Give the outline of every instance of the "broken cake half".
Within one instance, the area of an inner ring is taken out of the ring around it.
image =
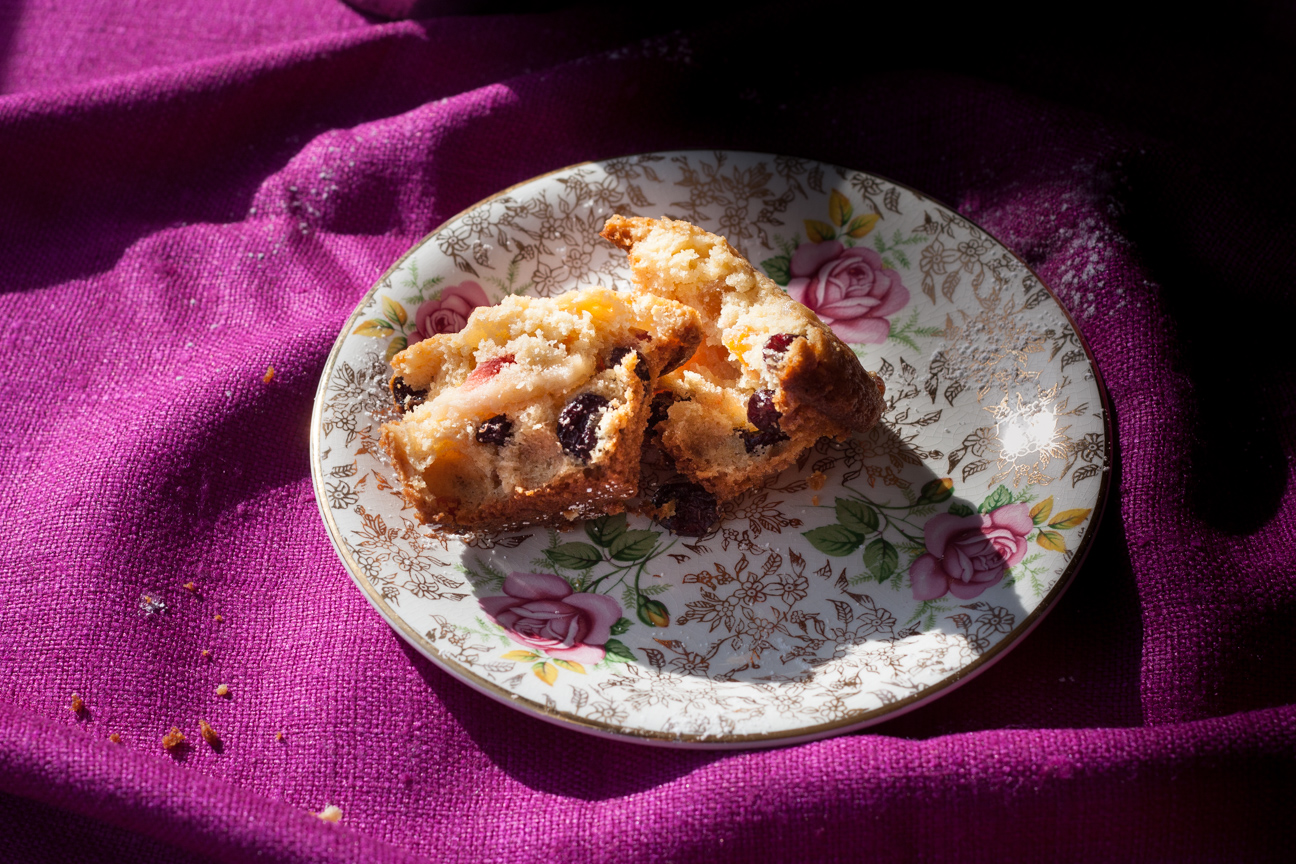
[[[656,431],[681,472],[723,500],[734,497],[794,463],[799,455],[823,436],[841,439],[874,426],[883,411],[882,381],[863,369],[856,355],[818,317],[754,267],[723,238],[684,221],[616,216],[607,221],[602,236],[627,251],[632,278],[637,287],[648,294],[684,303],[700,312],[704,339],[695,354],[681,368],[661,378],[654,394]]]
[[[501,529],[523,524],[577,519],[625,510],[625,500],[637,494],[641,445],[651,396],[661,376],[687,361],[702,339],[699,317],[690,306],[651,295],[625,295],[603,288],[585,288],[553,298],[507,297],[497,306],[476,308],[460,333],[434,335],[411,346],[393,357],[392,394],[403,414],[400,421],[384,425],[381,441],[403,482],[403,493],[425,522],[461,529]]]

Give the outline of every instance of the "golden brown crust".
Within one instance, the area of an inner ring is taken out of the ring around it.
[[[827,330],[815,328],[807,332],[806,339],[793,341],[778,369],[782,397],[776,403],[784,415],[784,431],[789,431],[808,421],[802,417],[809,413],[819,414],[835,431],[822,433],[840,437],[849,432],[864,432],[873,426],[881,416],[884,405],[875,375],[864,370],[852,350]]]
[[[617,214],[608,219],[599,235],[625,251],[629,252],[635,244],[645,239],[652,228],[655,221],[644,217],[629,217]]]

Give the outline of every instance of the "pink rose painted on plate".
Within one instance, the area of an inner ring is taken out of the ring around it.
[[[788,294],[813,311],[828,324],[837,336],[847,342],[878,344],[885,342],[890,332],[889,317],[908,305],[910,296],[896,271],[885,266],[880,254],[866,247],[845,248],[840,241],[800,244],[791,257],[789,268],[790,280],[786,286]]]
[[[466,324],[469,316],[476,307],[491,305],[489,297],[478,283],[468,280],[456,285],[446,287],[440,293],[437,299],[424,302],[417,309],[415,315],[415,332],[410,334],[409,343],[413,344],[436,334],[460,332]]]
[[[568,583],[555,574],[513,571],[503,583],[504,596],[481,597],[479,605],[515,641],[555,659],[593,665],[602,660],[606,652],[604,647],[611,635],[611,628],[621,617],[621,608],[614,599],[600,594],[574,592]]]
[[[1001,581],[1008,568],[1018,563],[1025,557],[1028,545],[1027,538],[1035,526],[1027,503],[1020,503],[1002,506],[983,514],[957,516],[946,513],[934,516],[924,524],[924,539],[927,552],[912,562],[909,569],[914,599],[921,601],[932,600],[948,593],[961,600],[973,599]]]

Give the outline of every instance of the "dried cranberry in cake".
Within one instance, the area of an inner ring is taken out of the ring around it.
[[[633,352],[637,357],[637,362],[634,371],[638,378],[645,382],[650,380],[651,372],[647,361],[643,354],[633,349],[625,347],[618,347],[613,349],[609,356],[608,363],[610,367],[619,366],[624,358]]]
[[[767,363],[777,362],[780,357],[787,352],[793,341],[798,337],[792,334],[780,333],[770,337],[765,344],[763,350],[763,356]]]
[[[483,422],[476,430],[475,437],[478,443],[503,446],[512,435],[513,424],[504,414],[499,414]]]
[[[394,400],[403,412],[408,412],[424,402],[428,390],[416,390],[410,387],[401,376],[395,376],[391,382],[391,390]]]
[[[698,484],[687,482],[674,482],[662,486],[654,497],[653,504],[660,511],[667,508],[669,514],[658,519],[659,523],[677,535],[699,537],[704,536],[718,520],[717,500],[714,495]]]
[[[790,438],[781,431],[779,424],[782,414],[774,407],[774,390],[765,389],[756,392],[749,398],[747,406],[747,419],[758,431],[743,430],[742,435],[746,452],[751,454]]]
[[[560,413],[557,423],[557,436],[564,451],[576,458],[587,461],[598,442],[597,435],[599,423],[602,414],[609,404],[608,399],[595,393],[583,393],[567,404]]]
[[[764,389],[752,394],[748,401],[747,408],[747,417],[749,422],[759,430],[764,431],[779,431],[779,421],[782,415],[774,406],[774,390]]]
[[[745,449],[748,454],[753,454],[782,441],[789,440],[788,436],[776,429],[753,432],[749,430],[740,430]]]

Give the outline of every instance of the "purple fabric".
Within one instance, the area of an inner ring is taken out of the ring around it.
[[[0,381],[0,861],[718,861],[1285,860],[1296,774],[1296,494],[1296,370],[1289,353],[1295,271],[1292,16],[1255,6],[1181,34],[1142,24],[1112,36],[1099,16],[1039,46],[981,18],[923,22],[918,12],[877,13],[865,32],[787,7],[680,22],[619,19],[589,9],[380,23],[327,0],[0,3]],[[867,732],[780,750],[733,753],[668,751],[590,738],[510,711],[452,679],[407,647],[367,605],[332,552],[311,493],[307,430],[314,390],[331,343],[357,300],[396,257],[441,221],[497,189],[570,163],[649,150],[702,146],[793,153],[881,173],[947,201],[997,234],[1051,283],[1090,342],[1112,398],[1117,462],[1111,498],[1092,553],[1065,599],[1018,649],[961,690]],[[195,745],[167,755],[158,742],[175,725]],[[196,738],[200,717],[221,734],[219,753]],[[309,815],[331,803],[344,812],[336,826]],[[144,595],[165,601],[166,613],[142,615]]]

